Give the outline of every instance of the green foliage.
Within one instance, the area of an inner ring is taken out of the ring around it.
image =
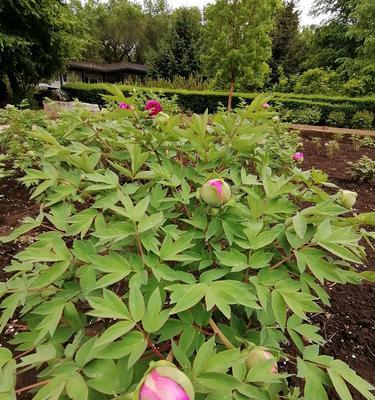
[[[81,47],[80,34],[80,23],[70,11],[67,5],[57,0],[22,0],[18,1],[8,0],[2,0],[0,7],[0,80],[5,80],[9,83],[14,101],[19,102],[43,79],[49,79],[64,69],[66,61],[79,56]]]
[[[369,0],[360,0],[355,2],[356,6],[354,11],[352,12],[351,17],[354,21],[350,28],[350,33],[353,34],[356,39],[364,41],[363,46],[360,50],[358,63],[362,65],[373,65],[375,58],[375,39],[373,33],[375,30],[375,5],[373,1]]]
[[[369,129],[373,126],[374,120],[374,113],[364,110],[366,111],[357,111],[352,118],[352,127],[354,128],[358,128]]]
[[[323,284],[327,282],[360,284],[363,276],[351,266],[365,261],[364,248],[359,244],[362,237],[361,225],[373,225],[373,213],[346,218],[348,210],[342,207],[325,174],[319,171],[303,171],[294,166],[278,164],[276,171],[267,160],[267,139],[280,137],[279,127],[272,119],[274,114],[261,107],[270,98],[263,96],[233,113],[221,112],[209,118],[208,114],[196,115],[184,122],[175,114],[152,118],[143,110],[144,100],[134,96],[126,98],[117,87],[107,87],[110,103],[105,111],[91,114],[83,110],[68,111],[44,128],[35,126],[26,140],[38,139],[41,143],[35,160],[22,179],[41,206],[40,214],[0,240],[7,243],[43,224],[45,231],[37,236],[35,242],[18,253],[5,270],[13,276],[0,285],[1,329],[16,316],[26,326],[9,342],[23,355],[16,357],[8,350],[0,347],[1,396],[14,400],[16,374],[34,368],[39,370],[33,400],[74,399],[130,399],[152,361],[171,356],[193,383],[197,399],[277,399],[279,395],[291,399],[301,398],[298,390],[288,385],[288,374],[271,372],[275,360],[289,360],[283,346],[291,339],[298,349],[297,374],[304,383],[304,400],[327,399],[326,389],[333,388],[343,400],[347,400],[348,384],[369,400],[375,397],[369,392],[374,389],[344,363],[318,353],[323,340],[307,314],[321,312],[320,303],[330,303]],[[198,193],[203,184],[214,177],[224,179],[231,187],[232,199],[220,208],[212,209],[201,202]],[[266,348],[273,358],[249,367],[246,359],[256,345]],[[134,105],[135,111],[119,109],[116,103],[122,101]]]
[[[205,91],[211,89],[213,85],[213,81],[206,79],[202,74],[192,74],[185,78],[178,76],[174,76],[170,79],[158,78],[152,79],[154,78],[147,77],[142,81],[137,80],[135,81],[132,79],[124,82],[125,85],[129,86],[134,85],[138,87],[158,88],[171,89],[179,89],[199,91]]]
[[[362,148],[374,148],[375,146],[375,140],[372,138],[368,136],[361,136],[353,135],[352,137],[351,135],[351,140],[354,146],[354,149],[357,151],[361,149]]]
[[[353,179],[362,183],[365,182],[372,182],[375,178],[375,161],[366,156],[362,156],[361,159],[354,163],[349,162],[351,174]]]
[[[314,107],[310,107],[312,108],[308,108],[292,111],[294,110],[287,111],[286,116],[285,114],[283,118],[286,120],[296,124],[314,125],[318,125],[322,119],[321,110],[320,112],[319,108]]]
[[[222,87],[226,88],[231,85],[232,89],[236,85],[246,89],[257,87],[262,87],[269,69],[267,62],[271,55],[271,41],[268,35],[272,28],[272,18],[279,4],[278,0],[236,0],[232,1],[224,0],[218,0],[213,4],[208,5],[205,10],[205,17],[206,23],[204,35],[206,47],[203,59],[206,69],[210,76],[214,75]]]
[[[311,139],[311,141],[314,145],[317,150],[322,146],[322,139],[319,137],[315,137]]]
[[[171,80],[176,76],[186,79],[195,74],[201,72],[201,64],[200,60],[202,51],[201,35],[202,27],[202,17],[199,8],[190,8],[184,7],[176,10],[172,15],[171,22],[171,26],[165,40],[164,40],[159,49],[155,52],[155,56],[149,62],[151,70],[151,75],[156,78],[159,77]]]
[[[304,48],[299,29],[300,25],[299,16],[297,5],[294,0],[285,0],[282,6],[277,13],[275,20],[275,27],[271,33],[272,45],[272,56],[269,62],[271,70],[271,80],[273,83],[279,81],[287,76],[290,76],[299,72],[301,68],[301,64],[304,54]]]
[[[329,115],[327,121],[329,126],[339,127],[343,127],[346,126],[346,115],[344,112],[340,111],[332,111]]]
[[[333,87],[336,85],[337,87],[337,76],[335,72],[331,71],[326,71],[320,68],[314,68],[316,69],[311,69],[305,72],[297,79],[294,91],[297,93],[311,94],[314,93],[329,94],[333,91]]]
[[[317,124],[327,125],[328,115],[333,111],[339,111],[343,112],[347,115],[348,121],[357,111],[368,110],[375,113],[375,97],[353,98],[339,96],[309,95],[274,93],[271,103],[277,111],[281,111],[284,118],[287,122],[291,122],[288,115],[288,110],[304,110],[312,107],[313,108],[320,111],[321,117]],[[210,113],[215,112],[221,104],[226,104],[227,98],[227,93],[218,91],[200,91],[168,89],[140,87],[136,88],[137,92],[151,93],[158,93],[167,97],[178,96],[177,103],[184,110],[189,110],[198,113],[204,113],[207,108]],[[104,105],[101,94],[106,92],[106,86],[101,84],[70,83],[64,86],[64,91],[68,94],[71,99],[77,98],[81,101]],[[233,99],[233,107],[238,106],[243,100],[248,103],[252,101],[257,95],[249,93],[235,93]],[[125,94],[131,94],[134,90],[134,86],[117,85]]]
[[[0,111],[0,119],[4,124],[9,125],[7,129],[0,132],[0,148],[6,151],[9,156],[14,157],[13,162],[15,167],[25,167],[31,165],[38,149],[40,148],[41,144],[37,139],[30,138],[30,131],[34,125],[45,127],[47,122],[45,114],[41,111],[21,110],[9,105],[6,109]]]
[[[331,158],[334,156],[335,152],[339,150],[340,149],[340,145],[338,141],[336,140],[331,140],[326,143],[326,147],[327,155]]]

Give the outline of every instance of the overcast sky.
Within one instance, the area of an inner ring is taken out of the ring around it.
[[[313,3],[313,0],[299,0],[299,7],[301,11],[301,20],[303,25],[307,25],[320,22],[323,18],[314,19],[308,15],[311,7]],[[214,0],[169,0],[169,4],[173,6],[174,8],[182,6],[197,6],[202,7]],[[138,2],[142,3],[142,1],[138,0]]]

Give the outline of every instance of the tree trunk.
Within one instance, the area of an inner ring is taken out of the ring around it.
[[[231,112],[232,110],[232,101],[234,92],[235,82],[232,78],[231,82],[229,94],[228,99],[228,103],[227,108],[228,112]]]

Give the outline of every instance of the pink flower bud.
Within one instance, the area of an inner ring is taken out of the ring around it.
[[[152,370],[146,377],[143,382],[139,392],[139,400],[194,400],[194,389],[188,377],[172,365],[173,366],[159,366]]]
[[[231,197],[231,191],[229,186],[224,180],[220,179],[214,179],[205,183],[200,190],[200,195],[202,200],[207,204],[212,207],[216,208],[221,206],[229,201]]]
[[[149,100],[146,102],[145,109],[146,111],[150,111],[150,115],[153,117],[154,117],[163,110],[163,109],[160,103],[156,100]]]
[[[269,109],[271,107],[270,104],[266,103],[265,103],[262,105],[263,109]]]
[[[123,102],[120,102],[119,104],[119,108],[121,109],[134,110],[134,107],[133,106]]]
[[[268,360],[274,359],[274,356],[269,352],[263,348],[261,347],[256,347],[250,352],[246,361],[246,365],[249,370],[257,364],[262,362]],[[277,363],[275,362],[273,366],[271,367],[270,372],[275,374],[278,373]]]
[[[304,153],[300,152],[295,153],[292,157],[292,159],[298,163],[302,163],[304,160]]]

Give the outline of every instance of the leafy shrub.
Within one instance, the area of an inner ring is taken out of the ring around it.
[[[321,94],[329,94],[335,91],[338,85],[338,78],[337,74],[333,71],[329,71],[319,68],[315,68],[306,71],[298,77],[295,86],[294,91],[297,93],[310,94],[314,93]]]
[[[327,121],[327,122],[329,126],[340,127],[345,127],[346,125],[346,116],[344,112],[340,111],[332,111],[329,115]]]
[[[149,77],[142,81],[140,80],[129,79],[129,80],[125,82],[125,85],[135,85],[139,87],[148,87],[161,88],[174,89],[197,90],[208,90],[212,89],[213,83],[209,80],[205,79],[201,74],[191,74],[187,79],[180,76],[176,76],[171,80],[161,78],[155,79],[149,78]]]
[[[372,112],[366,111],[357,111],[353,117],[352,120],[352,127],[355,128],[370,129],[372,126],[374,122],[374,115]]]
[[[355,98],[332,96],[277,93],[273,95],[271,102],[275,110],[280,111],[285,116],[288,110],[294,111],[309,108],[319,109],[321,113],[321,119],[318,124],[327,124],[328,115],[333,111],[337,111],[344,112],[350,121],[356,111],[367,110],[375,112],[375,97]],[[144,88],[136,88],[138,93],[143,92],[152,97],[158,94],[170,98],[177,95],[177,101],[180,108],[184,110],[189,110],[196,113],[203,113],[207,110],[211,113],[215,113],[220,104],[226,104],[228,92],[198,91],[152,88],[142,87]],[[64,90],[70,99],[78,99],[85,102],[104,105],[102,94],[107,92],[107,86],[102,84],[93,84],[73,83],[64,86]],[[243,99],[247,103],[252,102],[257,95],[249,93],[236,93],[234,97],[234,107],[237,107]],[[117,85],[125,94],[131,94],[134,90],[134,86]]]
[[[352,78],[346,82],[342,85],[341,92],[345,95],[347,95],[353,97],[357,97],[362,96],[366,93],[366,89],[365,88],[366,84],[364,80],[360,78]]]
[[[361,159],[354,163],[349,162],[351,174],[353,179],[362,183],[367,182],[372,182],[375,178],[375,161],[366,156],[362,156]]]
[[[351,140],[354,146],[354,149],[357,151],[362,148],[374,148],[375,146],[375,140],[372,138],[368,136],[364,136],[352,135],[351,138]]]
[[[90,115],[79,109],[61,114],[61,118],[45,128],[35,127],[29,134],[43,143],[32,168],[27,168],[22,180],[41,204],[41,213],[0,240],[7,243],[42,225],[47,231],[38,235],[34,243],[17,254],[5,271],[14,275],[5,283],[0,283],[1,330],[15,317],[24,329],[9,341],[22,355],[16,357],[4,347],[0,348],[0,377],[4,399],[15,400],[16,373],[35,368],[38,372],[37,381],[32,387],[36,400],[69,399],[135,399],[151,368],[170,375],[194,392],[197,400],[230,399],[276,399],[280,397],[300,400],[299,388],[288,387],[287,375],[274,362],[290,359],[283,346],[292,339],[299,353],[296,365],[298,377],[305,381],[304,400],[327,398],[326,388],[334,388],[345,400],[348,383],[370,400],[372,387],[341,361],[319,354],[319,347],[324,341],[306,314],[321,312],[320,303],[327,305],[330,301],[322,282],[361,283],[362,277],[350,264],[363,264],[365,250],[358,244],[364,231],[360,227],[372,221],[368,215],[345,218],[348,209],[341,205],[341,196],[325,192],[327,177],[319,171],[302,171],[295,166],[276,173],[264,164],[258,143],[266,140],[275,128],[271,113],[263,111],[262,104],[269,99],[261,96],[249,106],[234,113],[217,113],[210,122],[207,113],[182,123],[180,116],[161,114],[151,119],[136,98],[126,98],[113,89],[110,100],[133,105],[136,110],[120,109],[113,103],[103,112]],[[200,198],[200,188],[216,177],[230,184],[231,199],[220,208],[209,208]],[[184,374],[165,364],[165,359],[172,360]]]
[[[321,120],[321,112],[318,108],[314,108],[312,107],[310,108],[309,108],[287,112],[285,116],[284,117],[286,120],[296,124],[315,125],[319,124]]]

